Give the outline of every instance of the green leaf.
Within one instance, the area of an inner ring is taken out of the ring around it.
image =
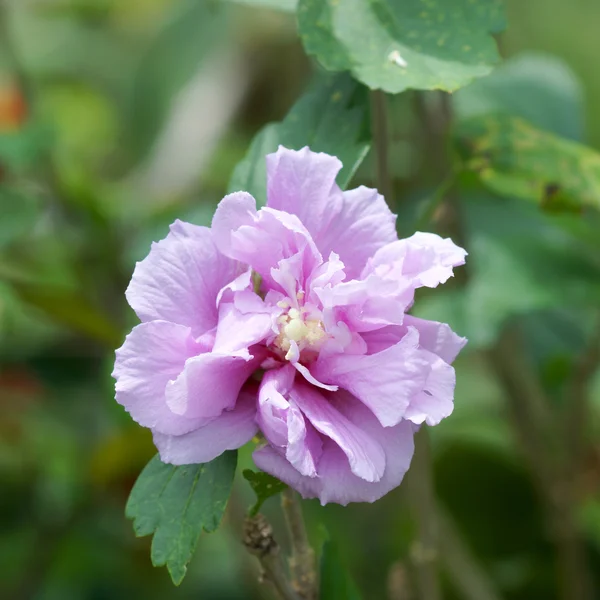
[[[582,141],[584,134],[584,121],[585,107],[582,87],[574,72],[560,59],[546,54],[530,52],[521,54],[512,58],[501,65],[489,76],[476,81],[452,96],[456,118],[462,120],[487,114],[504,113],[523,118],[539,128],[573,140]]]
[[[175,3],[169,20],[145,54],[134,77],[129,126],[130,130],[129,140],[135,155],[141,158],[150,148],[155,138],[159,132],[170,109],[175,96],[199,70],[204,59],[216,44],[223,39],[226,26],[226,11],[220,3],[207,0],[186,0]]]
[[[549,210],[579,210],[585,207],[600,208],[600,154],[580,144],[560,138],[550,133],[539,130],[524,120],[506,115],[494,115],[474,118],[460,125],[455,136],[456,144],[466,169],[477,174],[483,184],[492,191],[504,196],[511,196],[534,202]]]
[[[506,24],[501,0],[343,0],[299,0],[298,21],[301,38],[308,53],[316,56],[326,69],[337,71],[349,69],[357,79],[373,89],[382,89],[391,93],[399,93],[407,89],[437,89],[452,91],[469,83],[472,79],[488,75],[499,58],[495,41],[490,34],[500,32]]]
[[[215,531],[219,526],[230,495],[237,462],[237,451],[228,451],[209,463],[195,465],[177,466],[163,464],[158,455],[151,460],[141,473],[133,488],[126,507],[126,516],[134,521],[133,525],[137,537],[153,534],[151,559],[154,566],[166,566],[174,583],[178,586],[183,579],[202,531],[209,533]]]
[[[361,596],[349,573],[340,560],[339,552],[336,545],[330,541],[326,541],[323,548],[320,565],[320,593],[318,597],[329,600],[360,600]]]
[[[279,145],[298,150],[307,145],[314,151],[325,152],[338,157],[344,165],[338,176],[337,181],[341,188],[345,188],[367,153],[369,148],[362,135],[366,117],[366,91],[346,74],[322,79],[295,104],[282,122],[269,124],[256,135],[245,158],[237,165],[232,175],[229,186],[229,192],[244,190],[252,194],[256,199],[258,204],[264,205],[266,201],[266,155],[277,150]]]
[[[250,516],[255,516],[260,510],[264,502],[269,498],[285,490],[288,486],[274,477],[264,472],[256,472],[246,468],[243,472],[243,477],[249,482],[257,497],[256,503],[250,508],[249,512]]]

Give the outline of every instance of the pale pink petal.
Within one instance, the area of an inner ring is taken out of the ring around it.
[[[219,308],[219,319],[213,351],[217,353],[230,353],[245,349],[264,340],[268,336],[273,334],[273,329],[276,318],[282,312],[280,308],[266,304],[258,295],[248,289],[240,292],[232,293],[232,302],[222,303]]]
[[[286,398],[295,379],[295,371],[289,365],[280,369],[268,371],[264,376],[260,387],[257,420],[262,431],[268,441],[283,454],[298,472],[310,477],[315,475],[317,462],[321,452],[321,441],[311,424],[307,422],[295,403]]]
[[[116,399],[131,415],[133,419],[141,425],[162,433],[179,435],[194,430],[207,421],[202,418],[190,418],[173,413],[167,405],[165,392],[167,384],[178,377],[183,370],[188,359],[207,350],[205,346],[194,339],[190,328],[164,321],[153,321],[136,326],[127,337],[122,347],[116,351],[116,361],[112,376],[116,379]]]
[[[386,274],[388,278],[396,278],[400,276],[410,282],[413,288],[424,286],[432,288],[446,282],[453,274],[453,267],[465,264],[466,251],[455,245],[450,238],[444,239],[435,234],[418,232],[409,238],[396,241],[378,250],[368,264],[362,276],[375,272],[382,275]]]
[[[334,355],[317,360],[313,369],[314,375],[321,381],[337,385],[353,394],[367,406],[385,427],[394,426],[403,418],[412,397],[423,390],[429,368],[429,362],[421,356],[418,347],[418,335],[415,329],[409,329],[409,333],[399,342],[393,346],[376,354],[366,355],[354,355],[342,354]]]
[[[138,262],[126,293],[127,300],[142,322],[164,320],[190,327],[196,338],[217,325],[217,311],[216,300],[220,290],[240,274],[243,268],[236,262],[218,252],[210,229],[177,221],[171,227],[169,235],[163,240],[153,244],[149,254],[143,261]]]
[[[248,269],[235,279],[229,283],[219,291],[216,302],[218,307],[223,301],[228,302],[232,301],[233,295],[236,292],[252,289],[253,285],[252,278],[252,269]]]
[[[297,215],[311,234],[322,254],[327,257],[332,251],[337,253],[347,268],[348,277],[353,278],[358,276],[369,258],[377,249],[397,239],[395,228],[395,217],[388,208],[383,197],[374,190],[363,187],[343,193],[334,181],[343,164],[336,158],[325,154],[311,152],[308,147],[296,152],[280,147],[276,153],[267,156],[268,206]]]
[[[430,370],[423,390],[416,394],[410,401],[404,417],[416,424],[426,423],[431,426],[436,425],[444,418],[452,413],[454,406],[454,392],[456,380],[454,368],[432,353],[422,349],[421,354],[430,360]]]
[[[404,321],[405,326],[414,327],[419,333],[419,346],[435,354],[450,365],[455,359],[467,342],[466,338],[457,335],[447,324],[418,318],[411,315],[406,315]]]
[[[323,505],[333,502],[345,505],[351,502],[374,502],[399,485],[410,464],[414,449],[413,440],[413,425],[407,421],[402,421],[396,426],[383,428],[368,409],[350,395],[340,391],[332,395],[333,407],[341,413],[373,439],[377,440],[385,452],[385,470],[379,482],[370,483],[352,473],[347,456],[333,440],[327,440],[323,447],[323,453],[319,461],[317,476],[312,478],[301,475],[289,462],[270,446],[266,446],[254,452],[254,460],[258,467],[283,481],[300,492],[304,498],[319,498]]]
[[[329,396],[325,397],[313,387],[301,382],[296,382],[290,391],[289,395],[315,428],[319,432],[332,440],[342,449],[348,460],[352,473],[368,482],[380,481],[385,469],[385,454],[380,444],[366,433],[361,427],[356,425],[335,408],[329,401]]]
[[[233,409],[224,412],[219,416],[197,429],[186,434],[177,436],[154,432],[153,437],[155,445],[159,451],[162,463],[181,465],[204,463],[209,462],[227,450],[233,450],[242,446],[251,440],[256,433],[258,428],[255,420],[257,388],[248,387],[242,390]]]
[[[400,341],[407,333],[409,325],[419,332],[419,346],[437,355],[448,364],[452,363],[460,351],[467,344],[467,339],[459,336],[446,324],[417,318],[406,314],[402,326],[389,326],[373,331],[363,333],[362,336],[368,347],[368,353],[372,354],[386,349]]]
[[[236,193],[225,197],[220,203],[214,216],[212,226],[217,246],[222,253],[249,266],[261,276],[268,287],[278,285],[271,273],[272,269],[277,269],[282,261],[299,254],[301,275],[294,270],[294,276],[301,283],[323,260],[307,230],[296,216],[268,208],[264,208],[257,212],[254,199],[246,193]]]
[[[225,410],[229,410],[233,408],[242,386],[257,368],[264,358],[262,351],[257,348],[254,356],[250,355],[247,350],[227,354],[211,352],[190,358],[186,361],[184,369],[178,377],[167,384],[166,389],[166,401],[169,408],[176,414],[192,418],[212,418],[218,416]]]

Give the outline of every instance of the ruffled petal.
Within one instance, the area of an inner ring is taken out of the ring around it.
[[[298,491],[305,498],[319,498],[322,505],[333,502],[345,505],[351,502],[374,502],[399,485],[409,467],[414,449],[413,438],[413,425],[407,421],[402,421],[394,427],[384,428],[364,405],[348,394],[341,391],[331,395],[332,406],[371,438],[377,440],[385,454],[385,470],[379,482],[370,483],[352,473],[347,457],[338,445],[332,440],[328,440],[324,443],[323,452],[318,464],[317,477],[304,477],[279,453],[270,446],[266,446],[254,452],[254,460],[258,467],[283,481]]]
[[[304,279],[322,262],[322,258],[307,230],[296,216],[266,207],[256,212],[255,200],[248,194],[240,192],[226,196],[218,206],[213,219],[212,228],[217,246],[222,253],[249,266],[261,276],[267,287],[280,287],[279,281],[271,275],[273,269],[292,270],[291,277],[302,285]],[[300,256],[291,264],[283,263],[296,255]]]
[[[223,411],[232,409],[243,385],[259,365],[264,356],[260,348],[256,348],[254,356],[244,350],[229,354],[210,352],[188,359],[182,372],[177,378],[169,382],[166,387],[166,403],[173,413],[191,418],[213,418],[219,416]]]
[[[426,423],[431,426],[437,425],[443,419],[452,413],[454,406],[454,391],[456,382],[455,369],[436,355],[425,350],[419,353],[430,361],[429,373],[424,388],[411,399],[405,413],[405,418],[416,424]]]
[[[349,463],[352,473],[368,482],[375,482],[380,480],[385,470],[385,454],[380,444],[366,433],[361,427],[356,425],[335,408],[326,398],[314,388],[302,382],[296,382],[290,391],[290,397],[313,425],[315,429],[335,442],[345,454]]]
[[[321,454],[322,446],[321,440],[311,424],[307,422],[295,402],[286,398],[294,382],[295,370],[289,365],[279,369],[268,371],[264,376],[260,386],[257,419],[262,432],[271,445],[300,473],[309,477],[315,476],[317,463]]]
[[[228,411],[224,411],[221,415],[200,428],[183,435],[167,435],[155,432],[153,436],[154,442],[159,451],[162,462],[177,465],[195,464],[209,462],[227,450],[234,450],[249,442],[255,435],[258,429],[255,418],[257,389],[249,386],[241,391],[234,408]]]
[[[384,427],[394,426],[403,418],[411,399],[423,389],[429,372],[430,363],[420,353],[418,347],[418,335],[416,330],[409,328],[409,332],[400,342],[376,354],[360,355],[338,354],[317,360],[312,371],[320,381],[337,385],[351,393],[368,406]]]
[[[404,320],[404,325],[414,327],[419,333],[419,346],[435,354],[448,364],[452,363],[467,343],[467,338],[457,335],[447,324],[418,318],[407,314]]]
[[[367,344],[369,354],[373,354],[384,350],[397,343],[407,334],[409,326],[417,330],[419,334],[419,346],[424,349],[435,354],[448,364],[452,363],[461,350],[467,343],[467,339],[456,334],[447,324],[418,318],[406,314],[402,326],[387,326],[377,330],[363,333],[362,337]]]
[[[395,228],[395,217],[388,208],[383,197],[374,190],[362,187],[343,193],[334,181],[342,165],[337,158],[326,154],[311,152],[308,147],[295,151],[280,147],[276,153],[267,156],[268,206],[280,210],[297,215],[313,237],[322,255],[327,256],[333,251],[337,253],[346,266],[348,278],[357,278],[369,258],[377,249],[397,239]]]
[[[453,274],[453,267],[464,265],[467,254],[465,250],[457,246],[448,238],[444,239],[435,234],[418,232],[409,238],[396,241],[383,247],[374,254],[363,273],[363,277],[374,272],[391,279],[405,280],[414,289],[424,286],[433,288],[447,281]]]
[[[138,262],[126,293],[127,300],[142,322],[164,320],[190,327],[196,338],[216,326],[218,318],[216,300],[220,290],[242,273],[242,265],[220,253],[215,246],[210,229],[177,221],[170,227],[170,232],[164,240],[153,244],[149,254],[143,261]]]
[[[282,311],[279,307],[266,304],[258,295],[249,290],[233,293],[232,302],[221,304],[219,310],[219,322],[216,332],[216,337],[213,352],[222,353],[229,353],[245,349],[264,340],[268,336],[274,334],[274,324],[277,317]]]
[[[191,357],[207,351],[206,347],[194,339],[190,328],[164,321],[153,321],[136,326],[127,337],[122,347],[116,351],[116,361],[112,375],[116,380],[116,399],[131,415],[133,419],[141,425],[162,433],[180,435],[193,430],[207,422],[205,418],[189,418],[172,412],[166,403],[166,388],[169,382],[177,378],[183,370],[187,360]]]

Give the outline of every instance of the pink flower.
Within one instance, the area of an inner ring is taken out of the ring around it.
[[[422,422],[435,425],[452,412],[455,374],[450,364],[466,342],[445,324],[408,316],[417,287],[435,287],[452,276],[452,267],[464,264],[466,253],[450,240],[422,232],[398,241],[394,217],[377,191],[362,187],[343,193],[334,181],[342,165],[337,158],[305,149],[297,152],[282,148],[268,157],[268,206],[257,211],[254,199],[244,191],[228,195],[219,204],[210,229],[176,221],[166,239],[154,244],[148,257],[137,264],[126,298],[143,323],[134,328],[116,354],[116,398],[139,424],[151,429],[163,462],[178,464],[207,462],[229,449],[239,448],[260,431],[266,443],[254,453],[255,464],[297,489],[305,498],[318,497],[324,503],[372,502],[400,484],[413,456],[413,433]]]

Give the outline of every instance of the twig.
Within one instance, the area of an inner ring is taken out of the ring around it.
[[[437,568],[439,555],[438,540],[438,525],[436,517],[429,436],[427,427],[423,427],[415,437],[416,449],[407,483],[413,510],[417,524],[417,537],[411,549],[411,559],[415,569],[418,597],[422,600],[441,600],[441,593],[439,585]]]
[[[371,123],[372,135],[375,147],[377,168],[377,186],[380,192],[385,198],[390,207],[394,206],[392,183],[389,170],[389,133],[387,103],[387,99],[384,92],[380,90],[373,90],[371,93]]]
[[[282,508],[286,521],[292,549],[291,556],[289,560],[293,586],[303,600],[314,600],[316,596],[317,578],[315,554],[308,539],[302,509],[300,496],[293,490],[289,488],[282,492]]]
[[[244,543],[249,552],[257,556],[263,571],[263,577],[272,584],[282,600],[301,600],[293,588],[287,576],[284,562],[281,555],[280,548],[273,536],[272,528],[263,515],[259,514],[253,517],[247,517],[244,526]]]
[[[574,472],[582,457],[585,450],[587,423],[589,403],[589,384],[600,364],[600,315],[598,315],[596,326],[589,345],[576,364],[566,395],[567,405],[567,413],[565,421],[568,458],[566,462],[568,471]]]

